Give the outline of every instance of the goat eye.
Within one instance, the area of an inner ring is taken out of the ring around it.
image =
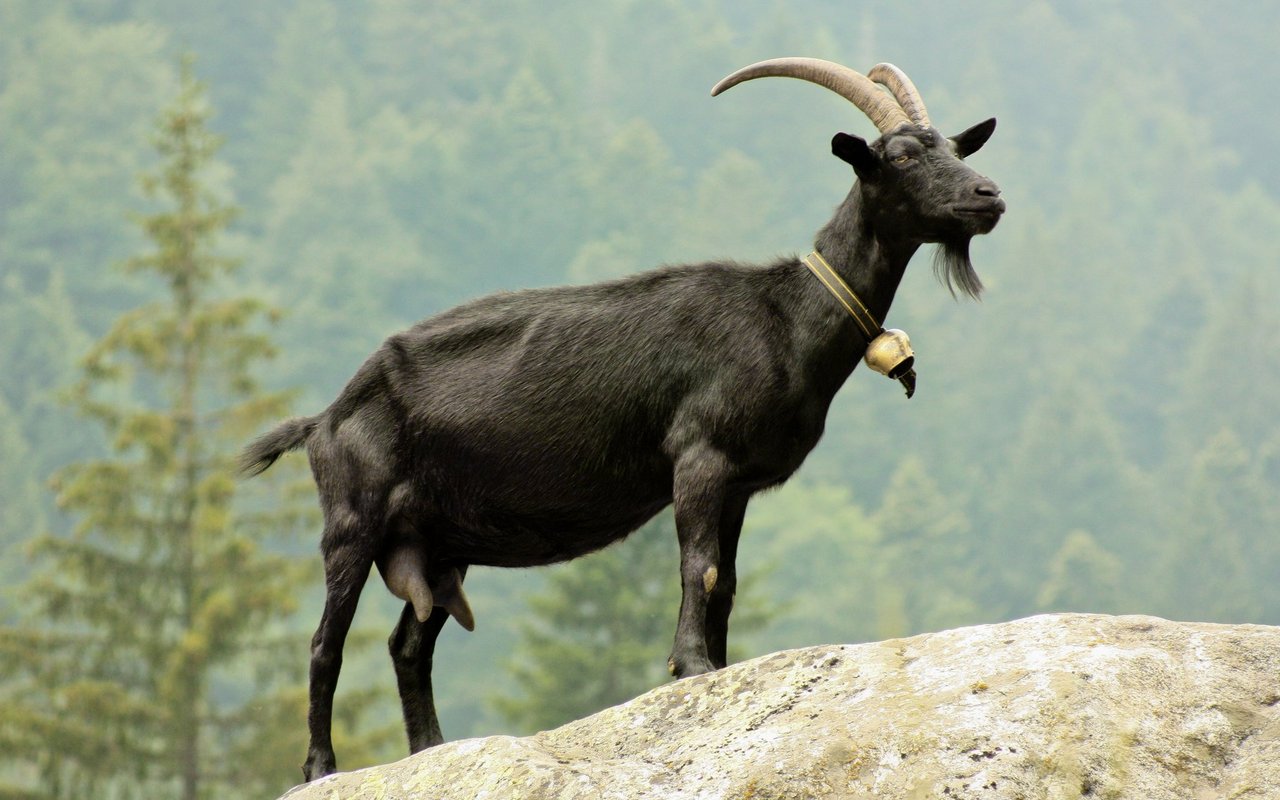
[[[908,162],[913,158],[907,154],[902,154],[892,159],[893,163],[901,165]]]

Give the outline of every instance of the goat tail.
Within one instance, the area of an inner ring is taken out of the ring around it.
[[[291,418],[283,422],[248,445],[241,454],[238,461],[238,472],[244,477],[252,477],[265,471],[284,453],[303,446],[319,422],[319,416]]]

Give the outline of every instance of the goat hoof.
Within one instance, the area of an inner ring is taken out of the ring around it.
[[[334,773],[337,771],[335,758],[331,755],[327,757],[313,753],[308,756],[302,768],[305,782],[310,782]]]
[[[679,659],[673,656],[668,662],[668,667],[672,675],[679,679],[690,677],[715,671],[715,666],[706,658]]]

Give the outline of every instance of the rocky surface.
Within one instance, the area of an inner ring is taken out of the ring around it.
[[[815,647],[768,655],[713,673],[664,685],[628,703],[531,738],[495,737],[453,742],[390,765],[331,776],[286,794],[289,800],[430,798],[466,800],[608,798],[732,798],[739,800],[810,798],[1134,798],[1140,800],[1219,798],[1280,798],[1280,627],[1180,623],[1135,616],[1049,615],[871,644]]]

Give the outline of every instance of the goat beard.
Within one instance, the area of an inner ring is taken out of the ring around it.
[[[948,289],[954,298],[957,294],[957,289],[975,300],[979,298],[984,287],[972,264],[969,253],[970,237],[940,242],[934,254],[933,269],[936,276]]]

